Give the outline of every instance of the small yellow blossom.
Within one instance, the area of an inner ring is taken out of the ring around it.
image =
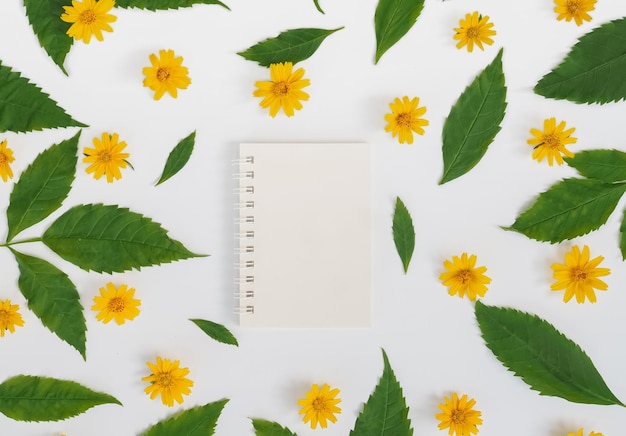
[[[584,245],[582,253],[578,246],[574,246],[571,251],[565,254],[565,264],[554,264],[550,267],[555,271],[553,275],[556,282],[551,285],[551,290],[556,291],[565,290],[563,301],[567,303],[575,296],[577,303],[584,303],[586,298],[592,303],[596,303],[596,296],[593,288],[603,291],[608,289],[608,285],[597,277],[606,276],[610,274],[610,268],[597,268],[605,257],[599,256],[590,261],[590,251],[588,246]]]
[[[172,98],[177,98],[177,89],[186,89],[191,83],[188,68],[182,65],[183,60],[183,56],[176,56],[173,50],[159,50],[159,57],[154,54],[150,54],[149,59],[151,63],[151,67],[144,67],[142,71],[145,76],[143,85],[155,91],[154,100],[160,100],[166,91]]]
[[[554,10],[558,15],[556,19],[560,21],[564,19],[569,22],[573,19],[577,26],[583,25],[583,21],[591,21],[592,17],[587,13],[595,9],[596,0],[555,0],[555,6]]]
[[[67,31],[69,36],[88,44],[93,34],[97,40],[102,41],[103,39],[102,31],[113,32],[113,28],[108,24],[116,21],[116,17],[108,13],[115,5],[115,0],[84,0],[82,1],[72,0],[72,6],[63,6],[65,12],[61,16],[61,20],[68,23],[73,23]]]
[[[0,142],[0,176],[5,183],[8,179],[13,178],[13,173],[10,164],[15,160],[12,149],[7,147],[7,141],[6,139]]]
[[[4,337],[5,333],[7,330],[11,333],[15,333],[15,326],[24,326],[24,320],[19,312],[19,305],[12,305],[9,299],[3,300],[5,301],[0,300],[0,337]]]
[[[568,436],[584,436],[583,433],[583,428],[581,428],[575,433],[572,432],[568,433]],[[603,434],[592,431],[591,431],[588,436],[603,436]]]
[[[440,422],[437,427],[441,430],[448,429],[449,436],[471,436],[471,434],[477,434],[479,430],[477,426],[482,424],[481,412],[473,409],[476,402],[474,399],[468,399],[467,395],[463,395],[459,400],[457,393],[453,393],[451,399],[446,396],[443,403],[438,406],[442,412],[434,415]]]
[[[403,96],[402,100],[395,98],[393,102],[389,104],[392,113],[385,115],[385,120],[388,123],[385,129],[386,132],[392,132],[393,137],[398,136],[399,142],[413,144],[413,132],[423,136],[424,132],[423,126],[429,125],[429,121],[421,117],[426,113],[426,107],[419,107],[419,98],[415,97],[410,100],[408,96]]]
[[[308,101],[309,95],[301,90],[310,85],[310,79],[303,79],[305,72],[304,68],[299,68],[294,72],[292,62],[270,64],[270,75],[271,81],[257,81],[254,85],[258,88],[252,93],[256,97],[261,97],[264,99],[259,103],[262,108],[270,108],[270,117],[275,117],[281,108],[288,117],[294,116],[294,110],[301,110],[302,108],[300,101]]]
[[[111,135],[107,132],[103,132],[101,139],[94,137],[92,141],[95,148],[84,147],[84,154],[83,163],[92,163],[85,171],[89,174],[94,173],[94,178],[99,179],[105,174],[108,183],[112,183],[116,179],[121,179],[122,175],[119,168],[126,168],[128,163],[126,159],[131,155],[123,152],[127,145],[125,141],[118,142],[119,136],[116,132]]]
[[[150,399],[154,399],[160,394],[163,405],[170,407],[174,406],[174,401],[182,405],[183,401],[183,395],[189,395],[194,382],[184,376],[189,375],[189,369],[179,367],[179,360],[170,361],[169,359],[164,359],[157,357],[156,363],[146,362],[151,371],[150,375],[142,378],[142,381],[149,382],[149,386],[145,388],[145,393],[150,395]]]
[[[565,121],[561,121],[557,126],[556,119],[554,117],[544,120],[544,131],[533,128],[529,131],[534,137],[526,141],[528,144],[534,146],[534,150],[532,154],[532,158],[540,162],[546,157],[549,165],[552,166],[554,161],[561,166],[564,162],[562,155],[572,158],[574,154],[566,148],[566,145],[576,143],[578,139],[571,136],[576,128],[565,129],[566,125]]]
[[[95,317],[107,325],[113,318],[118,325],[124,324],[126,320],[132,320],[141,313],[138,308],[142,301],[134,298],[135,288],[128,289],[127,284],[122,284],[119,288],[110,282],[106,284],[106,290],[103,286],[99,289],[100,295],[94,297],[94,304],[91,309],[99,312]]]
[[[335,388],[331,390],[329,384],[323,384],[321,390],[317,384],[313,384],[311,390],[307,392],[305,398],[298,400],[298,405],[302,406],[299,414],[304,415],[303,420],[304,423],[310,422],[310,428],[315,429],[318,424],[323,428],[327,428],[328,421],[335,423],[337,419],[334,414],[341,414],[341,409],[336,405],[342,401],[335,397],[340,393],[339,389]]]
[[[466,14],[465,19],[460,19],[460,28],[454,28],[455,32],[454,39],[459,41],[456,46],[459,50],[465,46],[466,46],[468,52],[472,52],[475,45],[482,50],[484,50],[483,44],[492,45],[494,41],[489,37],[496,35],[496,31],[491,28],[495,25],[493,23],[489,23],[489,16],[482,16],[476,11],[471,14]]]
[[[439,278],[445,286],[449,287],[448,293],[452,296],[457,295],[462,299],[467,292],[468,299],[474,301],[477,296],[483,297],[488,289],[486,285],[490,283],[492,279],[483,274],[488,270],[485,266],[475,267],[477,257],[473,253],[470,257],[464,252],[461,257],[453,256],[451,261],[446,259],[443,264],[446,271],[441,273]]]

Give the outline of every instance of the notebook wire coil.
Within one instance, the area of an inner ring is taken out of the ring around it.
[[[236,275],[234,282],[236,287],[235,295],[235,312],[240,315],[248,314],[254,314],[254,268],[255,264],[254,253],[254,205],[254,157],[248,156],[232,160],[236,168],[233,178],[238,181],[238,186],[232,190],[236,198],[234,205],[236,211],[234,220],[237,227],[235,254],[236,259],[235,263]]]

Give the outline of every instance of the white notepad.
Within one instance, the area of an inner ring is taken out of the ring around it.
[[[238,301],[241,327],[365,327],[371,324],[371,178],[370,145],[363,143],[240,143],[239,166],[239,226]]]

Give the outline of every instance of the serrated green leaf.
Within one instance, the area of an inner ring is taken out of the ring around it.
[[[316,8],[320,13],[325,14],[325,13],[319,4],[319,1],[318,0],[314,0],[314,3]]]
[[[70,139],[54,145],[39,154],[35,159],[22,173],[18,181],[14,186],[10,196],[10,201],[7,210],[8,231],[7,242],[23,230],[41,221],[59,208],[69,193],[74,178],[76,169],[79,132]]]
[[[230,10],[228,6],[217,0],[116,0],[116,7],[125,8],[130,8],[147,9],[153,11],[159,10],[176,9],[190,7],[197,4],[218,5]]]
[[[500,124],[504,118],[506,106],[506,92],[505,79],[502,67],[502,48],[492,62],[486,67],[464,91],[452,108],[444,123],[443,132],[443,158],[444,168],[442,177],[439,183],[443,184],[461,176],[468,172],[481,160],[500,129]]]
[[[384,368],[383,373],[375,389],[364,406],[356,421],[354,429],[350,431],[350,436],[410,436],[414,433],[408,414],[409,410],[404,399],[401,386],[397,380],[384,350],[383,349]]]
[[[170,238],[161,225],[142,215],[114,205],[88,204],[73,207],[58,218],[45,232],[42,238],[43,243],[61,257],[85,270],[93,270],[99,272],[120,272],[185,259],[202,256],[191,252],[179,242]]]
[[[626,82],[624,78],[626,74],[626,17],[603,24],[581,37],[561,63],[538,82],[534,88],[535,93],[549,98],[564,99],[577,103],[604,103],[622,100],[626,98]]]
[[[528,209],[518,216],[513,225],[504,229],[516,231],[536,240],[554,243],[580,236],[597,229],[605,223],[626,190],[626,184],[610,184],[591,179],[568,178],[556,183],[546,191],[540,194],[532,205]]]
[[[219,401],[196,407],[186,410],[179,414],[171,418],[161,421],[141,435],[143,436],[213,436],[215,427],[224,407],[229,400],[224,399]]]
[[[257,62],[262,66],[268,67],[271,63],[291,62],[295,64],[308,58],[314,54],[326,37],[344,28],[342,27],[334,29],[305,28],[293,29],[282,32],[276,37],[267,39],[256,44],[241,52],[236,53],[246,59]]]
[[[415,232],[411,216],[408,210],[400,198],[397,196],[392,228],[394,241],[397,251],[403,264],[405,274],[407,273],[414,249],[415,245]]]
[[[375,23],[376,45],[375,64],[377,64],[383,54],[405,36],[415,23],[421,13],[424,6],[424,0],[379,0],[375,13],[374,19]]]
[[[582,176],[610,183],[626,181],[626,153],[618,150],[598,149],[600,150],[589,150],[578,152],[571,158],[565,157],[564,159],[569,165],[577,170]]]
[[[219,342],[226,344],[238,346],[237,340],[233,334],[224,326],[220,324],[211,321],[200,319],[189,319],[211,338]]]
[[[181,170],[187,163],[193,151],[195,140],[195,131],[189,135],[178,143],[170,153],[167,160],[161,176],[156,185],[159,185],[173,176]]]
[[[487,346],[504,366],[521,378],[534,390],[543,395],[560,397],[572,402],[605,405],[623,405],[610,390],[586,353],[575,343],[563,335],[551,324],[535,315],[512,309],[489,306],[477,301],[475,308],[476,318]]]
[[[292,432],[288,428],[280,426],[280,424],[262,419],[252,419],[253,426],[255,430],[255,436],[298,436]]]
[[[45,93],[41,89],[0,61],[0,132],[10,131],[15,132],[27,132],[49,128],[72,127],[85,127],[87,126],[75,120],[61,108]]]
[[[19,421],[58,421],[76,416],[97,405],[110,404],[122,405],[117,399],[108,394],[96,392],[76,382],[52,378],[23,375],[19,375],[9,378],[0,384],[0,412],[10,418]]]
[[[78,350],[85,360],[86,358],[86,325],[80,298],[76,288],[67,275],[50,263],[42,259],[23,254],[11,249],[18,264],[19,272],[18,287],[28,302],[28,306],[44,325],[60,338]]]

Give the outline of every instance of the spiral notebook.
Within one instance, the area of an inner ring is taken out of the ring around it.
[[[239,146],[238,175],[239,242],[238,247],[238,309],[241,327],[365,327],[370,325],[371,275],[371,179],[370,146],[365,143],[244,143]]]

